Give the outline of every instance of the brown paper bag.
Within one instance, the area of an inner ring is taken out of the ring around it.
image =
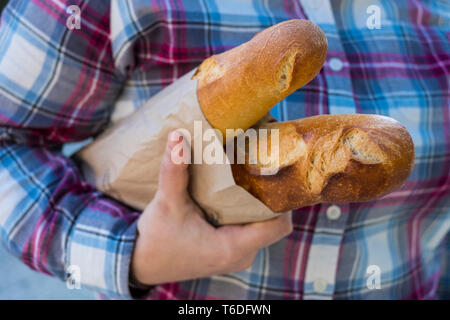
[[[155,195],[158,184],[159,168],[166,145],[169,132],[175,129],[187,129],[191,135],[192,141],[202,140],[199,135],[204,134],[194,129],[194,120],[201,124],[203,130],[212,128],[203,115],[196,94],[197,80],[192,80],[193,70],[154,96],[144,105],[131,115],[105,131],[93,142],[78,152],[76,158],[82,161],[82,170],[86,179],[103,192],[138,210],[143,210]],[[230,164],[203,164],[192,164],[189,189],[192,197],[207,214],[209,219],[216,225],[235,224],[266,220],[277,215],[261,202],[235,183],[233,178]],[[202,146],[192,145],[192,162],[202,156],[209,142],[204,142]],[[226,154],[221,148],[222,152],[217,158],[226,159]]]

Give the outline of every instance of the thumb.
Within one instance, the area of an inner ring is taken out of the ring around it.
[[[158,190],[161,194],[169,199],[176,199],[187,194],[187,189],[189,176],[187,168],[190,161],[190,147],[181,133],[177,131],[172,131],[169,135],[165,152],[160,166],[159,183],[159,188]]]

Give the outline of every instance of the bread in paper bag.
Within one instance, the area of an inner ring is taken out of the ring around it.
[[[203,132],[214,127],[224,135],[227,129],[247,129],[258,121],[279,101],[311,80],[320,70],[326,58],[327,39],[318,26],[308,20],[288,20],[262,31],[247,43],[207,59],[196,69],[185,75],[154,96],[134,113],[108,129],[75,156],[81,161],[85,178],[103,192],[139,210],[143,210],[153,198],[157,190],[159,169],[169,132],[175,129],[185,129],[192,141],[203,141]],[[219,148],[222,153],[214,158],[225,159],[220,163],[195,163],[191,165],[190,192],[193,198],[215,224],[232,224],[265,220],[277,215],[260,201],[235,183],[225,152]],[[214,139],[220,143],[224,142],[220,134],[216,134],[210,141],[206,141],[200,146],[192,144],[193,159],[197,158]],[[195,130],[200,124],[202,131]],[[235,137],[230,134],[227,139]]]

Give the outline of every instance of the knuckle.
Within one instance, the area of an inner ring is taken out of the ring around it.
[[[154,204],[156,212],[162,214],[166,214],[170,212],[171,210],[171,206],[169,201],[167,201],[166,196],[164,193],[158,193],[156,197],[155,196],[153,205]]]
[[[240,272],[246,270],[247,268],[246,266],[242,264],[243,265],[238,265],[237,267],[232,270],[232,272]]]
[[[286,224],[285,229],[285,234],[286,236],[292,233],[293,231],[293,224],[290,222]]]
[[[245,250],[240,247],[236,247],[233,243],[228,241],[224,246],[221,253],[220,259],[223,263],[221,268],[227,273],[231,273],[238,272],[249,269],[253,264],[256,257],[258,251],[252,252],[254,251]]]
[[[253,256],[249,257],[243,259],[236,264],[235,272],[243,271],[249,269],[253,265],[255,258],[256,255],[251,255]]]
[[[255,260],[255,256],[254,256],[250,258],[245,261],[244,265],[245,269],[246,269],[250,268],[253,264]]]
[[[293,232],[293,224],[291,219],[284,219],[284,220],[281,226],[281,231],[284,236],[286,236]]]

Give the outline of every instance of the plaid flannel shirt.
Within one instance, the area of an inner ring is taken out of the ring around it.
[[[258,31],[287,19],[312,19],[324,30],[329,42],[328,57],[323,69],[313,81],[284,100],[273,109],[272,114],[279,120],[295,119],[319,114],[372,113],[393,117],[405,125],[413,137],[416,157],[414,170],[403,188],[378,200],[365,203],[321,204],[296,210],[293,215],[294,233],[259,252],[252,267],[242,272],[156,286],[148,295],[148,299],[313,299],[412,299],[449,298],[450,294],[450,199],[449,194],[450,158],[449,70],[450,4],[445,1],[376,1],[380,16],[380,28],[368,27],[377,21],[369,7],[373,1],[281,0],[114,0],[110,1],[84,0],[11,0],[2,15],[0,25],[0,229],[2,242],[9,251],[32,269],[63,279],[70,266],[79,266],[82,285],[113,298],[131,298],[128,282],[129,266],[139,213],[101,193],[85,182],[75,162],[63,153],[63,145],[96,136],[108,125],[132,112],[164,87],[195,67],[206,58],[247,41]],[[81,28],[70,30],[65,23],[71,14],[66,8],[74,4],[80,6]]]

